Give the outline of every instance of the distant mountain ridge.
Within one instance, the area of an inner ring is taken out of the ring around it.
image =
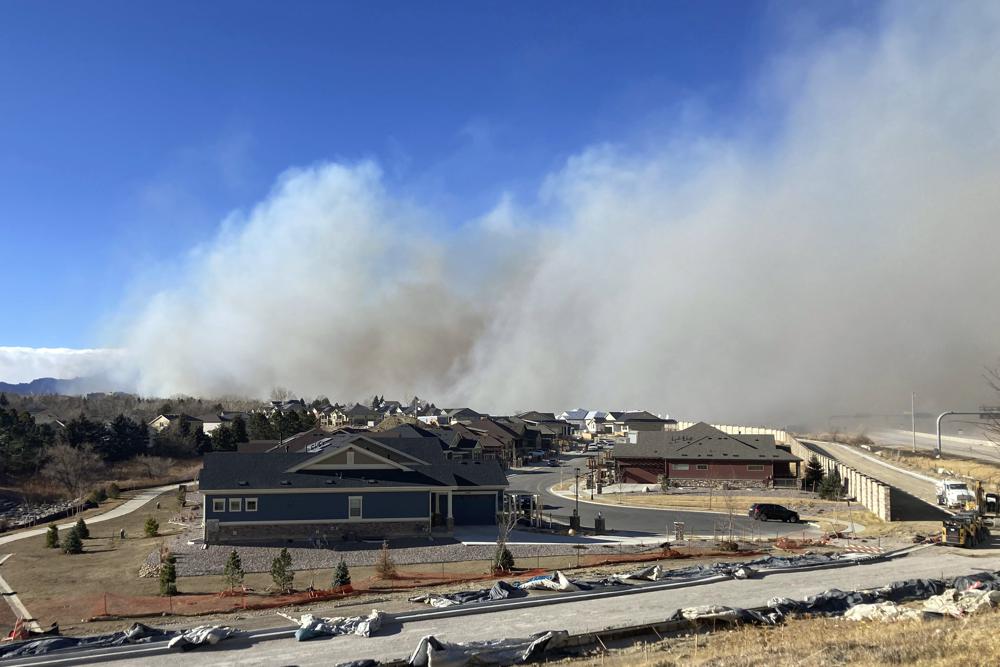
[[[98,376],[99,377],[90,377],[66,379],[60,379],[48,377],[35,379],[29,382],[16,384],[4,382],[0,382],[0,393],[5,393],[21,395],[49,395],[53,394],[66,395],[79,395],[94,392],[107,392],[120,391],[119,387],[115,389],[107,378]]]

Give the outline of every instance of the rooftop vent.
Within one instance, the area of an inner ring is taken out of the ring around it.
[[[334,480],[332,479],[327,479],[326,481],[325,479],[325,484],[329,485],[333,485],[334,484]]]
[[[243,480],[239,480],[241,481],[238,481],[238,486],[245,487],[249,485],[247,481]]]
[[[367,480],[367,484],[372,485],[377,484],[377,480]]]
[[[279,484],[283,486],[291,486],[291,482],[287,480],[280,480]]]

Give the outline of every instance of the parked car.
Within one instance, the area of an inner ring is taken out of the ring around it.
[[[798,523],[800,520],[798,513],[780,505],[775,504],[755,503],[749,509],[748,515],[751,519],[764,521],[771,520],[778,520],[786,522]]]
[[[557,460],[559,459],[552,458],[547,461],[548,466],[551,467],[559,467],[561,463]]]

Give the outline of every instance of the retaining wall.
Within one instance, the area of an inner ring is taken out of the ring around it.
[[[816,456],[827,475],[836,469],[845,484],[847,494],[884,521],[893,521],[891,497],[891,487],[833,458],[814,452],[786,431],[759,426],[731,425],[712,424],[713,427],[732,435],[744,434],[759,435],[769,434],[774,436],[776,442],[790,447],[792,453],[803,460],[800,470],[803,475],[810,457]],[[678,422],[677,429],[681,430],[692,426],[697,422]]]

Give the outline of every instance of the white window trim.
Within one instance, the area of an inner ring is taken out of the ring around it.
[[[228,498],[228,512],[242,512],[242,498]]]
[[[212,506],[213,512],[222,513],[226,511],[227,502],[225,498],[213,498],[213,504]],[[221,503],[221,509],[219,506]]]
[[[710,465],[706,464],[696,464],[696,470],[708,470]]]
[[[747,470],[750,471],[762,471],[764,470],[764,466],[760,464],[748,464],[747,466]]]
[[[244,511],[249,512],[256,512],[258,509],[258,498],[244,498]],[[253,503],[253,507],[251,510],[250,504]]]
[[[348,520],[359,520],[363,519],[363,496],[348,496]],[[358,502],[358,516],[352,516],[352,502],[356,499]]]
[[[687,463],[680,463],[676,464],[672,464],[672,468],[679,471],[686,471],[690,469],[690,465]]]

